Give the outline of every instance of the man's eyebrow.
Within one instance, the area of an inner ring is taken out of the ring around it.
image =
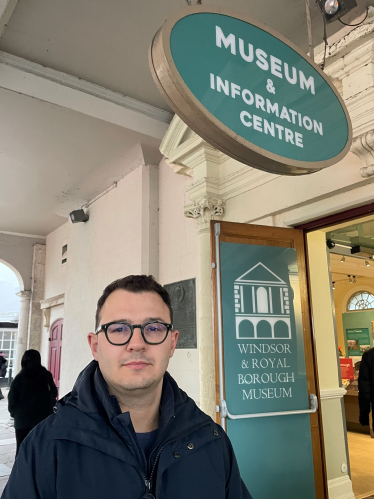
[[[149,317],[144,319],[143,319],[142,323],[152,322],[154,321],[158,321],[165,322],[164,318],[158,317]],[[120,319],[119,319],[115,322],[125,322],[129,324],[132,324],[132,321],[128,319],[124,318]]]

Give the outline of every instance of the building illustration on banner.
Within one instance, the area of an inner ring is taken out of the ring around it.
[[[273,339],[278,340],[291,339],[290,306],[290,290],[285,282],[263,264],[260,262],[234,281],[234,287],[235,311],[236,329],[236,339]]]

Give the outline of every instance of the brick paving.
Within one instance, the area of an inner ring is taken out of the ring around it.
[[[8,389],[4,388],[3,387],[2,392],[5,398],[0,401],[0,495],[1,495],[5,487],[14,462],[16,449],[15,430],[14,432],[13,423],[8,412],[7,405],[7,401]]]

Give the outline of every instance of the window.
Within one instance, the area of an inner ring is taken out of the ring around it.
[[[347,308],[349,312],[350,311],[370,309],[374,309],[374,295],[366,291],[361,291],[356,293],[349,299]]]
[[[14,378],[14,371],[16,354],[17,338],[17,329],[0,329],[0,351],[4,352],[4,356],[8,361],[8,368],[6,376],[7,379],[9,376],[9,371],[12,370],[12,375]]]
[[[66,243],[65,245],[62,246],[62,265],[65,264],[66,264],[67,260],[67,251],[68,247]]]

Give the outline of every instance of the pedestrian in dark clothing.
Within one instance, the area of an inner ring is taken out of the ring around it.
[[[167,291],[150,276],[128,276],[109,285],[98,302],[95,333],[89,333],[88,339],[94,359],[79,375],[72,392],[59,401],[56,412],[33,430],[22,445],[1,499],[101,499],[106,496],[115,499],[252,499],[242,480],[231,444],[223,429],[193,403],[165,370],[177,344],[178,332],[173,330],[170,300]]]
[[[24,353],[21,362],[22,369],[12,382],[8,396],[8,409],[10,414],[14,419],[14,423],[17,445],[16,456],[22,442],[31,430],[39,423],[53,413],[53,408],[56,402],[57,390],[51,373],[41,365],[41,359],[40,354],[37,350],[30,349]]]
[[[7,372],[8,362],[3,353],[4,352],[0,352],[0,377],[4,378],[5,377]],[[5,398],[2,392],[1,387],[0,389],[0,400],[4,399]]]
[[[360,413],[359,420],[362,426],[369,426],[369,414],[371,410],[371,407],[374,407],[374,348],[372,348],[364,353],[360,365],[358,381],[359,397],[359,405]]]

